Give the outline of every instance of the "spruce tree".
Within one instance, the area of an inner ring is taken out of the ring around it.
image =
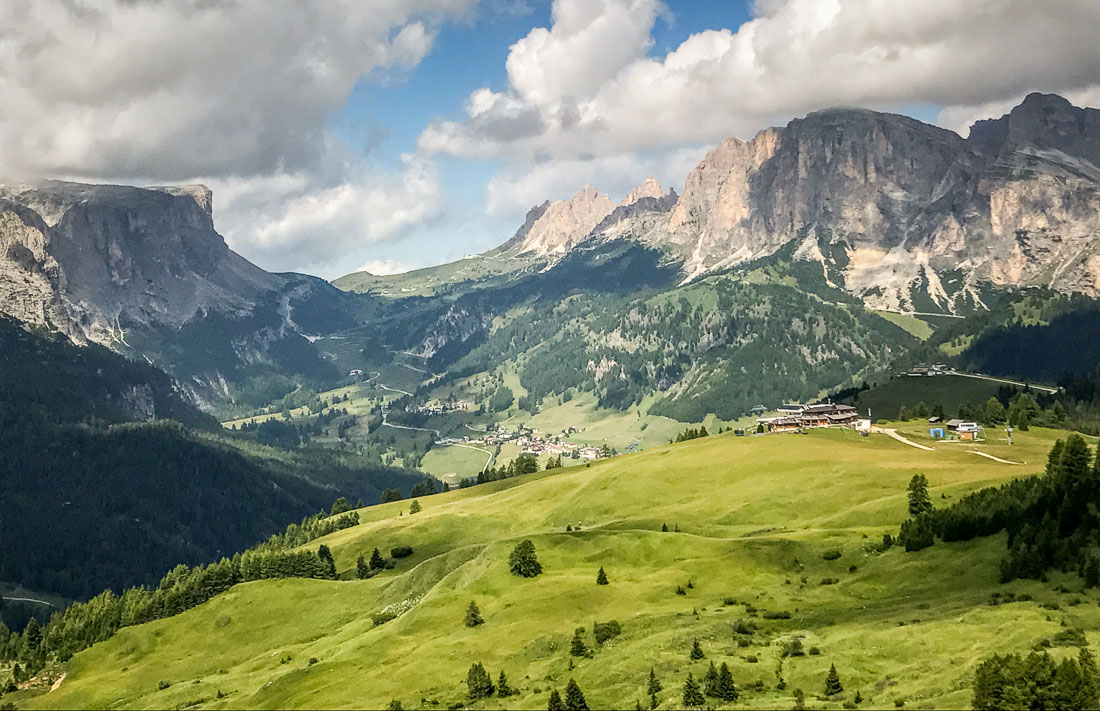
[[[28,649],[35,652],[41,644],[43,636],[40,626],[35,617],[31,617],[26,624],[23,633],[23,639]]]
[[[321,544],[318,549],[318,557],[323,563],[327,576],[331,578],[336,578],[336,568],[334,560],[330,550],[327,545]]]
[[[384,568],[385,562],[378,548],[375,548],[372,553],[369,562],[369,566],[371,570],[380,570]]]
[[[704,659],[705,655],[697,639],[693,640],[691,649],[688,657],[693,661]]]
[[[547,711],[565,711],[565,706],[559,692],[556,690],[551,690],[548,700]]]
[[[651,668],[647,688],[647,694],[652,696],[662,691],[663,687],[660,681],[656,676],[653,668]]]
[[[718,678],[715,697],[727,702],[732,702],[737,700],[739,696],[730,670],[727,663],[723,662],[718,671]]]
[[[908,509],[910,516],[915,518],[932,510],[932,506],[928,490],[928,483],[926,477],[922,474],[918,474],[913,476],[908,486]]]
[[[713,661],[711,661],[708,669],[703,678],[703,693],[708,697],[717,697],[718,671]]]
[[[356,564],[356,571],[358,579],[365,579],[370,577],[370,568],[363,555],[359,555]]]
[[[603,567],[601,566],[598,571],[596,579],[596,583],[599,585],[608,585],[609,583],[606,573]]]
[[[705,698],[702,693],[697,682],[694,680],[693,675],[689,672],[683,688],[682,702],[685,707],[692,708],[702,707],[705,703]]]
[[[584,629],[582,628],[577,628],[571,643],[570,654],[577,657],[585,657],[589,653],[582,636]]]
[[[542,571],[542,567],[537,559],[533,542],[528,539],[518,544],[509,556],[509,568],[513,575],[529,578],[538,576]]]
[[[493,684],[489,675],[481,663],[475,662],[470,668],[468,672],[467,679],[468,692],[470,699],[476,700],[490,696],[494,690]]]
[[[400,700],[394,699],[388,704],[387,711],[402,711],[403,707]]]
[[[668,528],[666,523],[662,523],[661,532],[668,532],[669,529]]]
[[[409,511],[410,515],[413,514],[419,513],[422,509],[421,505],[420,505],[418,500],[415,499],[411,502]]]
[[[830,696],[843,692],[843,686],[834,663],[831,666],[825,681],[824,694]]]
[[[509,685],[504,671],[501,670],[498,678],[497,689],[497,693],[498,697],[503,698],[508,697],[516,693]]]
[[[860,691],[858,689],[853,699],[853,702],[858,705],[862,703],[863,699]]]
[[[1089,588],[1096,587],[1100,587],[1100,555],[1090,555],[1084,567],[1083,576],[1085,586]]]
[[[484,620],[481,615],[478,607],[475,601],[471,601],[466,613],[464,622],[466,627],[474,627],[483,624]]]
[[[570,679],[566,687],[564,703],[565,711],[590,711],[585,698],[579,686],[573,678]]]

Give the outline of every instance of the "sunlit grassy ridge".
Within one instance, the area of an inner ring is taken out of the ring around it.
[[[817,701],[828,666],[835,662],[850,698],[858,688],[870,707],[960,707],[969,703],[969,675],[979,657],[997,651],[1021,651],[1067,627],[1085,629],[1095,644],[1100,623],[1096,592],[1080,595],[1076,578],[997,584],[1003,537],[934,547],[918,553],[878,552],[875,545],[905,517],[905,485],[916,472],[927,475],[937,506],[988,483],[1040,471],[1057,432],[1034,429],[1017,435],[1017,444],[988,444],[982,450],[1024,465],[1003,465],[947,444],[929,453],[881,436],[861,438],[850,431],[740,438],[723,434],[591,465],[499,482],[422,499],[423,512],[409,516],[407,501],[360,510],[363,523],[314,542],[331,546],[342,577],[352,578],[356,556],[409,544],[416,552],[391,570],[366,581],[279,580],[244,584],[183,615],[130,629],[74,657],[58,690],[18,702],[43,707],[381,707],[398,698],[407,709],[467,703],[464,675],[473,661],[483,662],[494,678],[502,668],[520,695],[470,704],[482,708],[545,708],[548,692],[576,677],[593,709],[647,703],[645,681],[652,666],[662,681],[661,707],[676,708],[687,672],[701,678],[710,660],[729,663],[743,698],[735,706],[791,708],[793,689],[804,689],[810,705],[840,707],[841,700]],[[613,619],[622,624],[622,634],[570,669],[569,643],[576,627],[586,627],[586,644],[593,646],[592,623]],[[517,579],[507,571],[507,554],[524,537],[534,541],[545,574],[533,579]],[[781,645],[796,634],[821,653],[783,660],[786,691],[775,689]],[[991,607],[993,592],[1026,592],[1036,599]],[[476,600],[487,622],[472,629],[462,624],[469,601]],[[396,619],[375,627],[371,616],[389,606],[409,609]],[[687,651],[698,637],[709,659],[691,663]],[[751,637],[733,633],[738,618],[759,626]],[[594,584],[598,567],[605,567],[611,585]],[[791,619],[766,619],[765,611],[790,613]],[[1074,592],[1058,594],[1052,585],[1063,582]]]

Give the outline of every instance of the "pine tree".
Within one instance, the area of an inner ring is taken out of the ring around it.
[[[853,702],[858,705],[862,703],[863,702],[863,698],[859,690],[858,689],[853,699]]]
[[[661,532],[668,532],[668,530],[667,523],[662,523]]]
[[[503,698],[508,697],[516,693],[509,685],[504,671],[502,669],[498,677],[497,690],[498,697]]]
[[[648,681],[647,694],[653,696],[662,691],[663,687],[660,681],[656,676],[653,668],[651,668]]]
[[[713,660],[711,661],[708,669],[703,678],[703,693],[708,697],[717,697],[718,672]]]
[[[481,663],[475,662],[469,669],[467,677],[468,694],[471,699],[475,700],[488,697],[493,693],[494,689],[490,676]]]
[[[414,499],[410,505],[409,511],[410,515],[413,514],[419,513],[422,509],[421,505],[420,505],[418,500]]]
[[[551,690],[548,700],[547,711],[565,711],[565,706],[559,692],[556,690]]]
[[[1088,559],[1084,567],[1083,576],[1085,586],[1089,588],[1096,587],[1100,587],[1100,555],[1091,555]]]
[[[582,628],[577,628],[571,643],[570,654],[577,657],[585,657],[589,653],[582,636],[585,629]]]
[[[529,578],[538,576],[542,571],[542,567],[537,559],[533,542],[528,539],[518,544],[509,556],[509,568],[513,575]]]
[[[475,601],[471,601],[466,613],[464,622],[466,627],[474,627],[483,624],[484,620],[481,615],[478,607]]]
[[[825,681],[824,692],[826,696],[831,696],[843,692],[843,686],[834,663],[832,664]]]
[[[702,693],[697,682],[694,680],[693,675],[689,672],[683,688],[682,701],[684,706],[690,708],[702,707],[705,703],[705,698]]]
[[[31,617],[26,624],[24,629],[23,636],[24,641],[28,649],[35,652],[41,644],[43,636],[40,626],[35,617]]]
[[[570,678],[565,690],[565,711],[590,711],[583,693],[574,679]]]
[[[932,510],[932,506],[928,490],[928,483],[926,477],[922,474],[917,474],[911,480],[908,486],[908,508],[910,516],[915,518]]]
[[[693,640],[693,641],[689,656],[690,659],[694,661],[700,660],[705,658],[705,655],[697,639]]]
[[[596,579],[596,583],[599,585],[608,585],[609,583],[607,576],[603,567],[601,566],[598,571]]]
[[[403,707],[400,700],[394,699],[388,704],[387,711],[402,711]]]
[[[378,548],[375,548],[372,553],[369,562],[369,566],[371,570],[380,570],[384,568],[385,562]]]
[[[732,702],[737,700],[739,696],[730,670],[727,663],[723,662],[718,671],[718,678],[715,697],[727,702]]]
[[[356,562],[356,567],[357,577],[360,579],[365,579],[370,577],[370,568],[363,555],[359,555]]]
[[[335,579],[337,574],[334,560],[330,550],[327,545],[323,544],[319,546],[317,555],[324,565],[328,577]]]

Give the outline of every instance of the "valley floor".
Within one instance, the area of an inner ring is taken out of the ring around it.
[[[702,678],[710,662],[729,664],[742,698],[730,707],[791,708],[795,689],[804,691],[809,708],[839,708],[859,690],[865,708],[960,708],[969,705],[971,672],[981,658],[995,652],[1020,652],[1049,639],[1056,657],[1077,651],[1058,647],[1060,632],[1080,628],[1093,645],[1100,643],[1100,596],[1072,575],[1000,585],[997,568],[1005,548],[1003,535],[907,553],[896,547],[880,551],[883,532],[895,532],[906,515],[906,485],[917,472],[927,475],[936,507],[984,485],[1042,470],[1050,444],[1067,433],[1035,428],[1003,443],[921,450],[881,435],[862,437],[847,429],[761,437],[714,436],[583,466],[521,477],[419,499],[424,510],[410,515],[407,500],[360,510],[361,524],[311,543],[331,546],[342,580],[282,580],[245,583],[182,615],[131,628],[71,659],[57,688],[11,695],[19,708],[381,708],[397,698],[405,708],[546,708],[549,692],[576,678],[592,708],[648,706],[647,679],[652,668],[664,686],[656,698],[661,708],[678,708],[685,677]],[[503,669],[518,695],[469,702],[465,674],[474,661],[483,663],[495,680]],[[353,580],[356,557],[408,544],[415,554],[370,580]],[[529,580],[509,574],[508,553],[523,538],[533,541],[545,572]],[[842,696],[820,699],[829,665],[836,664],[845,689]],[[592,625],[617,619],[622,634],[597,646]],[[580,627],[592,658],[571,657],[570,640]],[[462,618],[471,600],[479,605],[485,624],[466,628]],[[798,637],[806,654],[782,658],[782,649]],[[902,436],[919,441],[916,424],[897,427]],[[706,659],[688,659],[693,640],[699,640]],[[372,617],[384,610],[399,616],[376,626]],[[1012,465],[971,454],[970,449],[1022,464]],[[594,583],[602,565],[611,584]]]

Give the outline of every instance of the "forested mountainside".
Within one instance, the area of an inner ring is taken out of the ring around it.
[[[453,380],[510,364],[517,370],[528,399],[519,407],[533,413],[542,401],[584,392],[594,393],[600,407],[627,411],[649,397],[652,412],[684,421],[696,421],[710,413],[731,419],[762,403],[772,404],[784,398],[810,398],[869,369],[886,367],[891,351],[915,341],[907,332],[867,311],[843,292],[827,289],[837,301],[829,301],[800,289],[793,278],[776,278],[764,272],[719,275],[678,287],[676,267],[658,250],[625,241],[574,249],[552,269],[525,276],[502,286],[486,286],[449,299],[412,298],[392,302],[373,324],[361,328],[354,336],[385,347],[380,352],[363,351],[368,360],[394,350],[419,354],[436,371]]]
[[[14,321],[0,318],[0,491],[2,495],[0,580],[67,597],[85,597],[105,589],[152,583],[178,562],[202,562],[248,546],[282,529],[288,522],[327,507],[340,495],[376,502],[384,488],[407,490],[422,477],[407,471],[377,466],[350,466],[333,457],[317,456],[313,461],[273,448],[239,447],[190,402],[170,377],[150,366],[129,361],[97,345],[77,346],[62,337],[30,332]]]

